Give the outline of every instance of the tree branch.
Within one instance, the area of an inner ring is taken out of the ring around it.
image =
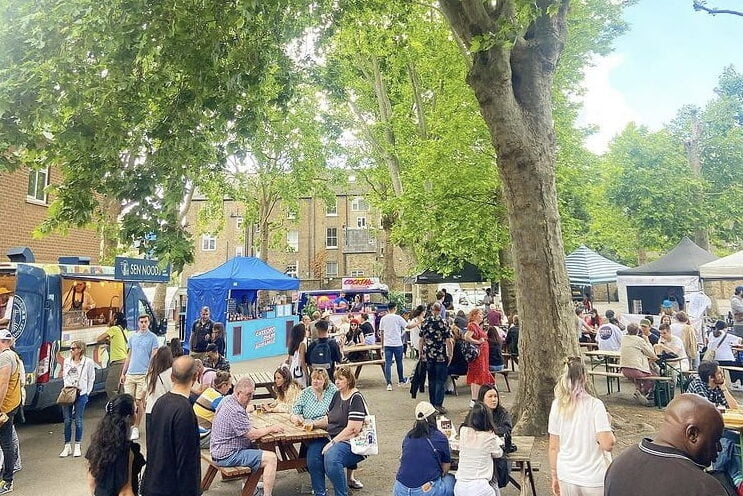
[[[456,31],[451,23],[447,22],[455,42],[466,63],[469,70],[472,66],[472,57],[466,45],[458,32]],[[437,12],[446,19],[446,13],[440,8],[422,1],[413,1],[413,3],[429,8]]]
[[[739,11],[732,10],[726,9],[719,9],[712,7],[707,7],[705,2],[699,0],[695,0],[693,3],[694,10],[699,11],[703,11],[708,13],[712,15],[721,14],[728,14],[735,15],[743,17],[743,12]]]

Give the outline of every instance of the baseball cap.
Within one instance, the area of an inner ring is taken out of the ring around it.
[[[12,333],[7,329],[3,329],[1,330],[0,331],[0,340],[12,340],[13,338]]]
[[[639,323],[640,326],[650,326],[651,324],[651,322],[647,319],[641,319]]]
[[[668,300],[663,300],[662,305],[663,308],[671,308],[673,305],[671,301],[671,300],[666,299]]]
[[[10,294],[11,292],[10,290],[5,287],[0,287],[0,295],[3,294]]]
[[[743,286],[737,286],[734,291],[735,294],[742,292],[743,292]],[[0,293],[2,293],[2,289],[0,289]]]
[[[214,351],[214,352],[218,351],[217,345],[214,343],[209,343],[206,348],[206,352],[210,352]]]
[[[605,314],[606,318],[608,318],[610,319],[615,317],[615,313],[613,310],[609,309],[610,310],[606,310]]]
[[[422,401],[416,405],[415,414],[416,420],[422,420],[426,419],[437,411],[430,402]]]

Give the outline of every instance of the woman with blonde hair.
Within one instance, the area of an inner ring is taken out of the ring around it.
[[[59,457],[66,457],[72,455],[77,458],[81,456],[81,445],[83,434],[83,414],[95,381],[95,366],[93,360],[85,356],[86,344],[82,341],[76,340],[71,343],[69,357],[65,358],[62,371],[64,387],[76,387],[76,398],[72,404],[62,405],[64,421],[64,438],[65,446]],[[72,427],[73,418],[75,425],[75,441],[74,452],[71,445]]]
[[[570,357],[567,361],[563,373],[554,389],[555,398],[552,404],[549,417],[548,430],[550,435],[549,444],[549,460],[551,472],[551,487],[553,496],[603,496],[604,475],[611,461],[610,455],[616,440],[611,429],[611,419],[602,402],[589,394],[586,390],[586,369],[580,357]]]

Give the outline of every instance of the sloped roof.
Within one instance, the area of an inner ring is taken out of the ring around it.
[[[188,290],[195,289],[225,290],[234,289],[263,290],[295,290],[299,288],[300,280],[286,275],[270,266],[258,258],[252,257],[234,257],[223,264],[205,273],[190,277],[188,281]]]
[[[571,285],[591,285],[604,283],[615,282],[617,277],[617,271],[629,268],[600,255],[586,246],[582,245],[566,257],[566,265]]]
[[[476,266],[468,262],[464,262],[463,268],[447,276],[432,270],[427,270],[416,276],[414,282],[417,284],[430,284],[484,282],[487,280]]]
[[[705,264],[699,267],[700,278],[708,279],[720,279],[743,280],[743,250],[733,254]]]
[[[708,251],[701,248],[687,237],[684,237],[673,249],[664,256],[659,259],[644,265],[634,268],[618,271],[616,275],[699,275],[699,267],[704,264],[717,260],[719,258]]]

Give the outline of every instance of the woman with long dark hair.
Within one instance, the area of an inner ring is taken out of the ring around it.
[[[308,382],[309,372],[307,365],[306,356],[307,347],[306,342],[306,327],[302,322],[292,327],[289,339],[287,365],[288,363],[292,379],[302,388],[306,387]]]
[[[128,394],[122,394],[107,403],[105,409],[106,413],[99,423],[84,458],[88,459],[88,481],[89,487],[94,496],[133,496],[138,494],[138,488],[139,474],[145,463],[139,444],[134,442],[130,441],[130,432],[134,417],[135,409],[134,398]]]
[[[147,394],[145,412],[145,419],[146,423],[145,427],[149,432],[151,413],[153,408],[157,400],[172,389],[171,370],[173,359],[171,349],[167,346],[163,346],[158,348],[151,360],[148,371],[146,375]]]
[[[410,344],[413,350],[415,350],[415,357],[416,359],[420,357],[420,336],[421,326],[425,317],[426,307],[422,305],[418,305],[411,313],[408,323],[414,326],[409,328],[410,336]]]
[[[490,482],[493,477],[493,459],[503,456],[502,439],[494,433],[496,429],[491,410],[478,400],[471,408],[459,430],[459,462],[454,490],[454,496],[499,496],[499,488],[491,486]]]
[[[489,366],[489,371],[492,372],[502,371],[504,369],[504,365],[502,353],[503,340],[500,334],[498,327],[494,326],[490,326],[487,331],[487,336],[489,347],[489,358],[488,362]]]
[[[495,428],[494,432],[504,440],[504,446],[507,450],[511,445],[512,419],[510,414],[501,404],[499,398],[499,393],[494,385],[483,385],[478,392],[478,401],[491,411]],[[508,483],[508,476],[510,472],[510,464],[502,457],[494,460],[496,472],[490,485],[496,483],[499,488],[505,487]]]
[[[451,455],[448,439],[437,427],[436,423],[437,411],[431,403],[422,401],[415,408],[415,425],[406,435],[402,444],[402,453],[400,459],[400,465],[393,488],[393,496],[408,496],[412,494],[424,494],[428,496],[452,496],[455,481],[454,477],[448,473],[451,463]]]
[[[292,378],[288,369],[282,366],[277,369],[274,374],[274,388],[277,395],[276,399],[264,407],[267,412],[280,412],[282,413],[291,412],[302,390],[302,388]]]

